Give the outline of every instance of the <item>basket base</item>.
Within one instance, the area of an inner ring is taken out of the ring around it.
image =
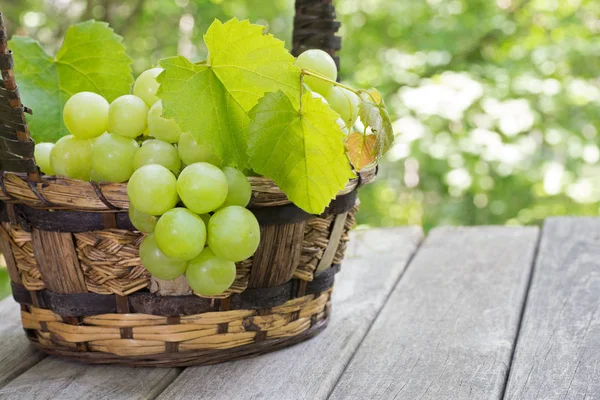
[[[79,352],[66,349],[45,347],[32,337],[29,338],[32,344],[38,349],[48,354],[87,364],[116,364],[143,367],[183,367],[215,364],[240,359],[253,357],[289,347],[314,337],[325,329],[329,321],[329,315],[316,323],[308,329],[294,336],[266,340],[229,349],[187,351],[183,352],[163,353],[154,355],[138,356],[118,356],[113,354],[98,352]]]

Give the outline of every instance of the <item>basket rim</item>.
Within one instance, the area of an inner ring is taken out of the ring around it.
[[[28,174],[4,171],[0,176],[0,200],[11,203],[24,204],[34,208],[59,209],[94,212],[113,212],[126,211],[130,208],[127,193],[127,183],[99,183],[62,177],[43,175],[40,182],[34,182],[28,179]],[[252,188],[252,196],[248,207],[272,207],[293,204],[273,180],[259,176],[249,177]],[[336,195],[340,196],[347,194],[359,187],[374,181],[377,173],[377,165],[357,172],[357,177],[350,180],[343,189]]]

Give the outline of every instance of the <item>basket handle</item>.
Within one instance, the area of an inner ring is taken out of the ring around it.
[[[0,82],[0,171],[25,172],[30,182],[40,182],[40,174],[34,159],[34,146],[25,117],[25,112],[31,113],[31,110],[24,107],[21,101],[13,69],[13,57],[7,43],[8,37],[2,14],[0,11],[0,70],[2,78]]]
[[[294,20],[293,43],[293,55],[297,56],[304,51],[310,49],[320,49],[325,51],[333,57],[339,70],[340,65],[338,56],[336,56],[336,52],[341,49],[341,38],[335,34],[339,29],[341,25],[336,19],[336,12],[333,4],[333,0],[295,0],[296,14]]]

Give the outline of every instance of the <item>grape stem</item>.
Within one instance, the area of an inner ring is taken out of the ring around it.
[[[326,77],[317,73],[307,69],[301,69],[301,86],[300,90],[302,95],[303,87],[302,89],[303,76],[310,76],[324,81],[332,84],[336,86],[340,87],[353,93],[360,97],[362,93],[367,93],[373,102],[373,103],[377,104],[377,102],[370,92],[363,90],[357,90],[333,80]],[[300,110],[302,106],[300,102]]]

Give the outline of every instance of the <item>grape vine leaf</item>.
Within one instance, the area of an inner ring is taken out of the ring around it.
[[[344,188],[349,179],[355,176],[348,161],[343,144],[344,135],[336,121],[340,117],[318,98],[313,98],[310,93],[303,94],[301,112],[284,93],[280,91],[266,94],[250,112],[250,123],[248,131],[248,140],[250,163],[254,171],[272,179],[285,192],[289,199],[299,207],[311,214],[320,214],[340,190]]]
[[[207,63],[195,64],[181,56],[164,59],[159,63],[164,70],[158,78],[160,85],[158,96],[163,102],[163,117],[175,119],[183,130],[192,133],[198,142],[203,143],[228,164],[244,168],[248,167],[247,145],[245,135],[249,121],[248,113],[267,92],[282,91],[297,103],[300,92],[300,70],[294,66],[295,59],[285,48],[283,42],[264,32],[264,26],[254,25],[247,21],[240,21],[235,18],[225,23],[215,19],[204,37],[209,53]]]
[[[72,26],[68,29],[62,45],[55,58],[48,55],[36,40],[25,37],[13,36],[9,43],[9,47],[13,52],[16,78],[23,103],[33,110],[33,115],[27,116],[32,136],[38,142],[54,141],[68,133],[62,119],[62,109],[69,97],[79,92],[88,91],[100,94],[110,102],[120,95],[129,93],[133,80],[131,69],[132,60],[126,53],[121,38],[104,22],[87,21]]]
[[[358,132],[354,132],[347,137],[346,142],[346,148],[348,153],[348,157],[351,163],[354,167],[356,171],[359,171],[368,165],[373,163],[377,160],[378,154],[376,146],[377,146],[377,137],[374,135],[368,135]]]
[[[361,97],[362,101],[359,105],[359,116],[362,122],[372,130],[376,137],[377,141],[375,149],[377,153],[377,159],[380,159],[392,146],[394,139],[394,134],[390,117],[381,94],[375,89],[370,89],[362,93]]]

